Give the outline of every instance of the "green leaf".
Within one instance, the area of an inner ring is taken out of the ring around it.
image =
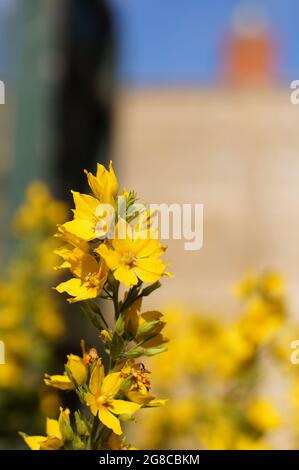
[[[154,328],[160,324],[161,324],[161,322],[160,320],[156,320],[151,322],[146,322],[141,325],[137,332],[136,337],[147,336],[145,335],[151,334],[151,333],[154,329]]]
[[[111,351],[111,358],[115,360],[116,359],[120,356],[124,348],[125,344],[124,339],[116,333],[114,333],[112,340],[110,351]]]
[[[79,435],[84,436],[89,436],[89,431],[85,421],[82,417],[80,412],[76,410],[75,414],[75,418],[76,428]]]
[[[144,356],[148,356],[148,357],[156,355],[161,353],[167,351],[167,348],[164,346],[159,346],[155,347],[147,349],[144,350]]]
[[[161,287],[161,285],[160,281],[156,281],[156,282],[148,286],[141,291],[140,296],[145,297],[143,296],[148,296],[157,289]]]
[[[115,332],[118,336],[122,336],[124,333],[124,326],[125,328],[124,318],[122,314],[120,314],[116,322],[115,327]]]

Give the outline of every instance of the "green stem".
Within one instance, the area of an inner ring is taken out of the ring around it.
[[[134,302],[139,296],[138,293],[140,286],[139,284],[135,286],[130,290],[126,300],[124,302],[121,307],[121,311],[124,311],[131,306]]]
[[[104,316],[101,311],[99,307],[98,313],[101,319],[106,327],[107,328],[109,328],[109,326],[107,322],[104,317]]]
[[[94,450],[98,450],[98,447],[103,445],[104,440],[106,440],[111,432],[112,431],[105,427],[99,430],[99,425],[101,424],[97,416],[95,416],[93,422],[91,434],[91,448]],[[120,285],[119,281],[116,281],[113,286],[113,293],[112,298],[114,307],[115,321],[118,319],[120,313],[119,302],[119,285]],[[111,355],[110,357],[108,371],[110,371],[113,365],[111,359]],[[104,318],[101,319],[104,320]],[[100,309],[99,312],[100,314]]]
[[[103,427],[100,431],[95,443],[95,449],[98,450],[98,446],[100,446],[102,449],[104,444],[108,439],[109,437],[112,432],[109,428],[105,427]]]
[[[115,320],[117,320],[120,312],[119,309],[119,281],[116,281],[113,287],[113,302],[114,306]]]
[[[98,431],[98,429],[100,422],[97,416],[95,416],[93,420],[93,423],[91,433],[91,448],[92,450],[96,450],[97,439],[96,438]]]

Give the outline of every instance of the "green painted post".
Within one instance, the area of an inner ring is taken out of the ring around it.
[[[14,142],[14,159],[11,177],[11,189],[10,200],[11,212],[19,205],[23,198],[25,188],[31,180],[46,176],[48,139],[48,103],[49,83],[47,79],[48,71],[49,29],[49,17],[46,13],[46,6],[50,4],[45,0],[19,0],[18,37],[20,49],[19,53],[20,61],[17,72],[16,95],[16,116]]]

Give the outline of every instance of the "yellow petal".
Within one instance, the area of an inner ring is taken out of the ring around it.
[[[85,169],[85,172],[87,176],[88,183],[95,197],[100,201],[102,201],[103,197],[103,190],[102,185],[100,182],[92,173],[88,172]]]
[[[98,181],[100,181],[104,178],[107,171],[104,165],[97,163],[97,169],[96,176],[95,176]]]
[[[165,405],[168,401],[167,399],[155,399],[151,400],[148,404],[148,406],[153,407],[160,407]]]
[[[99,201],[95,198],[89,195],[81,194],[78,192],[72,191],[73,196],[75,205],[75,209],[74,214],[75,218],[83,219],[87,220],[92,219],[93,216],[99,203]]]
[[[159,275],[160,276],[162,275],[164,271],[167,266],[165,265],[161,259],[159,259],[151,257],[151,258],[138,259],[136,263],[137,267],[141,269],[150,273]]]
[[[119,265],[121,261],[118,253],[113,250],[108,248],[106,244],[102,243],[95,251],[97,253],[104,259],[107,264],[108,267],[112,270],[116,269]]]
[[[44,381],[46,385],[62,390],[72,390],[75,388],[71,380],[65,375],[53,375],[51,376],[47,374],[45,374],[45,376]]]
[[[140,405],[144,405],[149,403],[150,402],[155,398],[147,393],[142,393],[138,391],[129,391],[128,393],[127,391],[127,396],[131,401]]]
[[[120,435],[122,434],[122,430],[118,418],[111,413],[105,406],[101,406],[98,413],[99,420],[107,427],[110,429],[112,429],[115,434]]]
[[[87,393],[85,396],[85,399],[86,403],[90,408],[91,413],[92,413],[95,417],[98,412],[98,405],[97,405],[95,396],[91,393]]]
[[[165,248],[156,240],[148,239],[135,239],[134,242],[134,251],[138,256],[138,258],[159,257],[165,252]]]
[[[63,441],[62,440],[55,437],[48,437],[47,439],[40,444],[40,450],[48,450],[46,451],[53,450],[58,450],[62,447],[63,443]]]
[[[23,433],[20,433],[20,434],[29,448],[32,450],[40,450],[40,447],[41,443],[46,441],[47,439],[47,437],[43,436],[29,436]]]
[[[81,263],[81,274],[79,277],[83,278],[89,274],[97,273],[99,270],[99,266],[95,258],[89,254],[85,254],[77,261]]]
[[[118,392],[123,380],[119,372],[114,372],[116,373],[111,373],[106,376],[103,381],[101,389],[101,393],[105,395],[106,394],[108,394],[113,396]]]
[[[110,189],[113,196],[116,197],[117,194],[119,190],[119,187],[117,179],[113,168],[112,161],[110,161],[109,168],[109,177]]]
[[[117,253],[121,255],[125,255],[130,251],[132,251],[132,241],[127,239],[113,239],[112,241],[112,245],[114,249]]]
[[[140,404],[134,403],[129,401],[121,400],[113,400],[110,405],[109,408],[112,412],[119,415],[124,414],[129,414],[129,415],[133,414],[140,408]]]
[[[73,278],[68,281],[62,283],[57,286],[56,289],[60,294],[65,292],[74,297],[74,299],[67,299],[71,303],[80,301],[90,299],[97,297],[98,293],[98,289],[95,287],[90,287],[83,283],[82,285],[81,279]]]
[[[56,438],[61,440],[62,439],[62,435],[60,430],[59,423],[57,420],[47,418],[46,427],[46,432],[48,437]]]
[[[135,267],[134,270],[135,275],[142,281],[146,283],[152,283],[157,281],[163,276],[160,274],[152,273],[148,271],[142,269],[138,267]]]
[[[67,356],[68,360],[66,364],[66,366],[70,371],[72,375],[72,376],[79,385],[81,385],[85,382],[87,374],[87,370],[82,360],[83,359],[78,356],[73,354],[71,354]]]
[[[92,372],[90,379],[89,386],[90,390],[94,395],[100,391],[102,386],[104,375],[104,367],[100,359],[99,359],[96,364]]]
[[[66,223],[62,226],[66,229],[65,230],[78,237],[85,241],[90,241],[96,238],[95,229],[94,230],[94,225],[91,220],[75,219]]]
[[[127,267],[122,267],[120,266],[115,270],[113,274],[116,280],[117,280],[129,287],[132,285],[136,285],[138,283],[138,279],[137,277],[135,268],[131,269]]]
[[[78,248],[84,252],[88,252],[89,250],[89,246],[87,242],[79,238],[73,234],[65,230],[64,226],[58,226],[58,232],[55,236],[60,238],[68,244],[72,245],[74,247]]]
[[[76,296],[80,293],[81,288],[82,284],[80,279],[74,278],[71,279],[65,282],[60,283],[55,289],[60,293],[68,293],[69,295]]]

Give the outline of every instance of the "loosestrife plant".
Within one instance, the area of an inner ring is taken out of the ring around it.
[[[152,229],[152,215],[149,211],[134,209],[137,194],[124,190],[119,196],[119,187],[111,162],[108,170],[98,163],[96,176],[86,171],[91,194],[73,193],[74,202],[73,219],[58,227],[57,237],[64,243],[56,252],[63,260],[59,268],[70,271],[71,278],[55,287],[59,293],[68,293],[68,303],[82,302],[84,311],[98,331],[106,357],[99,357],[96,348],[86,349],[85,342],[81,341],[82,355],[68,354],[63,375],[45,375],[46,385],[62,390],[75,392],[83,406],[72,415],[69,409],[61,409],[58,420],[47,419],[45,436],[30,436],[20,433],[27,444],[32,450],[113,449],[128,449],[122,434],[122,423],[133,419],[134,414],[141,408],[162,406],[165,400],[157,400],[150,392],[149,372],[141,361],[140,357],[156,355],[166,350],[165,344],[168,340],[161,334],[165,325],[162,314],[156,311],[142,312],[142,299],[160,287],[160,278],[170,275],[161,257],[166,248],[158,240],[156,231]],[[103,310],[104,300],[113,306],[113,321]],[[124,217],[119,214],[119,197],[125,205]]]

